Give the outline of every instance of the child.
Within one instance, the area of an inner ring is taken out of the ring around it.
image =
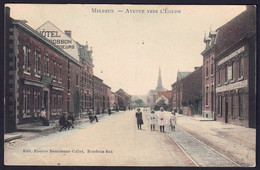
[[[150,117],[149,121],[151,126],[151,131],[154,131],[155,129],[155,125],[157,121],[157,117],[154,111],[151,111]]]
[[[176,118],[175,111],[172,111],[172,114],[170,118],[170,127],[171,131],[175,131],[176,122]]]

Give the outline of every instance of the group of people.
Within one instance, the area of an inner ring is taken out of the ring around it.
[[[67,114],[63,113],[59,120],[59,123],[61,127],[60,129],[60,133],[63,128],[66,132],[67,128],[69,131],[70,127],[74,128],[73,124],[74,124],[75,119],[72,113],[69,114],[67,118],[65,117],[66,115]]]
[[[168,120],[165,114],[164,109],[165,108],[161,107],[159,112],[156,115],[154,111],[151,111],[150,115],[149,116],[149,120],[151,131],[155,131],[155,126],[157,123],[160,128],[160,132],[165,132],[165,126],[167,126],[169,124],[170,130],[173,131],[175,130],[176,122],[176,118],[175,111],[172,111],[172,114],[169,120],[169,122],[168,124]],[[136,114],[137,122],[137,126],[140,131],[142,129],[141,126],[143,124],[144,124],[142,116],[142,111],[141,113],[140,108],[138,108]]]

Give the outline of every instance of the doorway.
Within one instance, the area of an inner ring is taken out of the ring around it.
[[[228,123],[228,97],[226,94],[225,99],[225,123]]]
[[[49,109],[48,106],[49,96],[49,92],[44,90],[43,101],[43,107],[44,107],[46,111],[46,115],[48,119],[49,117],[49,113],[48,115],[49,111],[48,113]]]

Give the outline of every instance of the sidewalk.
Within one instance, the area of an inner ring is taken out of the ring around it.
[[[56,131],[56,129],[59,129],[60,127],[58,120],[56,120],[52,122],[51,121],[50,126],[44,126],[40,123],[28,124],[18,125],[17,127],[17,131],[15,132],[4,134],[4,142],[9,142],[13,140],[19,139],[24,137],[27,138],[34,138],[38,136],[42,133],[52,133]],[[74,125],[79,124],[90,121],[89,120],[88,116],[84,118],[80,118],[75,120]],[[99,118],[105,116],[103,115],[105,114],[101,114],[96,116]]]
[[[190,134],[205,144],[206,144],[214,149],[232,160],[242,166],[256,166],[256,129],[248,128],[220,122],[216,121],[197,121],[201,118],[196,118],[183,115],[177,115],[177,126],[181,129]]]

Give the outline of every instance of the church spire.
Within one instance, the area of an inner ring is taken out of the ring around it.
[[[159,72],[157,85],[156,90],[159,91],[163,91],[164,89],[162,85],[161,71],[160,66],[159,68]]]

